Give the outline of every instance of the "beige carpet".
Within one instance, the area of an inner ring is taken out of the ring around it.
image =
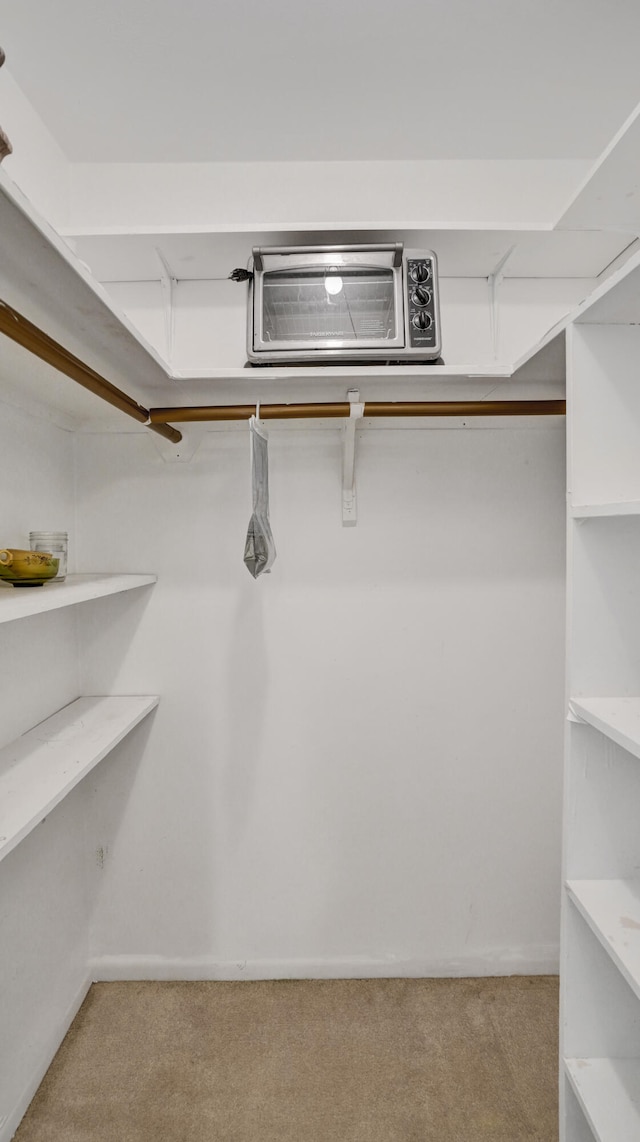
[[[525,1142],[557,1142],[557,979],[550,977],[515,977],[500,979],[241,982],[120,983],[94,984],[15,1137],[15,1142]]]

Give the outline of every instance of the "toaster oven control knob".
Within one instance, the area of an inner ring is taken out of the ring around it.
[[[426,330],[432,327],[432,318],[430,314],[424,311],[416,312],[412,319],[412,325],[417,329]]]
[[[423,286],[419,285],[411,294],[411,299],[414,305],[421,307],[427,306],[431,299],[431,294],[430,290]]]
[[[417,262],[410,268],[410,277],[414,282],[419,283],[427,281],[430,276],[430,268],[426,262]]]

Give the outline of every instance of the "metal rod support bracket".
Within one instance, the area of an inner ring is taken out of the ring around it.
[[[354,526],[357,522],[357,504],[355,474],[356,423],[363,417],[365,404],[359,402],[359,390],[351,389],[347,394],[350,405],[350,417],[345,421],[343,445],[342,502],[342,518],[343,526]]]

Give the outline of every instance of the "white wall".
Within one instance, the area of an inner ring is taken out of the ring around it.
[[[68,212],[70,199],[69,164],[62,150],[7,69],[3,67],[0,73],[0,125],[6,132],[13,146],[13,153],[3,161],[3,168],[43,216],[56,228],[62,230],[68,223]]]
[[[85,992],[89,910],[86,892],[83,820],[78,790],[0,864],[0,1138],[11,1137]],[[66,528],[75,539],[73,435],[0,402],[0,452],[3,464],[3,491],[0,507],[0,545],[28,547],[28,530]],[[0,747],[7,744],[79,695],[75,621],[71,611],[57,611],[0,626]],[[4,585],[0,591],[15,590]]]
[[[441,278],[440,288],[443,355],[446,363],[473,370],[496,361],[509,365],[534,345],[557,322],[567,315],[595,285],[594,280],[585,278],[505,279],[500,286],[498,297],[497,354],[493,346],[488,284],[486,278]],[[168,362],[172,369],[188,377],[192,371],[243,367],[246,361],[246,288],[230,281],[195,280],[178,282],[175,287],[171,346],[169,340],[160,281],[108,282],[104,288],[144,337]]]
[[[173,343],[170,349],[160,282],[109,282],[104,287],[118,306],[176,372],[189,376],[191,371],[210,369],[243,368],[247,359],[247,288],[231,281],[194,280],[177,282],[174,291]],[[443,343],[446,347],[445,362],[466,365],[471,369],[492,360],[492,347],[487,284],[484,278],[447,278],[440,282]],[[541,322],[534,326],[537,335]],[[522,329],[520,340],[527,335]]]
[[[0,546],[27,548],[29,530],[67,530],[72,538],[71,558],[75,533],[74,436],[45,420],[29,416],[0,399],[0,448],[3,464],[3,493],[0,505]],[[5,745],[79,694],[76,635],[72,611],[56,612],[0,626],[0,680],[0,746]],[[16,590],[2,583],[0,591]]]
[[[95,772],[91,834],[106,858],[95,874],[92,952],[96,977],[459,974],[552,971],[557,967],[561,763],[563,720],[564,476],[562,422],[526,422],[498,429],[366,427],[359,440],[357,528],[342,529],[340,515],[340,436],[338,430],[271,429],[272,521],[279,555],[272,574],[255,583],[241,563],[249,502],[247,430],[209,431],[191,464],[165,464],[149,435],[86,435],[78,438],[78,556],[83,569],[155,570],[161,576],[146,607],[113,598],[85,616],[84,691],[158,692],[162,697],[143,758]]]

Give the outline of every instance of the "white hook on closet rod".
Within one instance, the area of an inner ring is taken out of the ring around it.
[[[355,441],[356,423],[364,414],[364,403],[359,402],[359,390],[351,389],[347,394],[350,405],[350,416],[345,422],[344,430],[343,451],[342,508],[342,518],[343,526],[354,526],[357,522],[357,505],[355,475]]]

